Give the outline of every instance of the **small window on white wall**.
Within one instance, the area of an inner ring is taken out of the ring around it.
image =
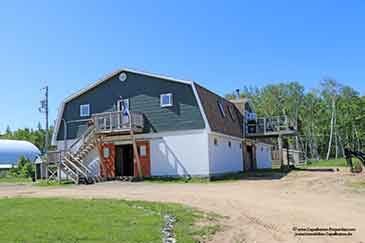
[[[231,141],[228,142],[228,147],[231,148],[232,144],[231,145]]]
[[[145,157],[147,154],[146,145],[141,145],[139,148],[139,154],[141,157]]]
[[[173,98],[172,93],[168,93],[166,94],[161,94],[160,97],[160,106],[163,107],[171,107],[173,104]]]
[[[214,138],[214,145],[218,145],[218,139],[216,138]]]
[[[83,117],[90,116],[90,104],[84,104],[80,105],[80,117]]]

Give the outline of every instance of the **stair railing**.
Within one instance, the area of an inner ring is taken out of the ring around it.
[[[91,172],[88,167],[87,167],[78,159],[71,153],[70,152],[66,152],[66,155],[70,157],[78,163],[78,166],[79,164],[81,168],[82,167],[86,172],[87,173],[91,174]]]
[[[78,138],[77,138],[69,148],[69,151],[74,152],[76,152],[91,136],[92,135],[93,135],[95,130],[95,126],[93,125],[91,126],[89,126],[85,132]]]
[[[78,174],[71,169],[66,163],[61,163],[61,166],[65,167],[67,170],[68,171],[72,174],[71,175],[67,173],[75,183],[78,183],[79,178]]]

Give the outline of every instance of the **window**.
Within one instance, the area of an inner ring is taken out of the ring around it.
[[[122,83],[123,82],[126,81],[127,77],[127,74],[123,72],[121,74],[120,72],[119,79]]]
[[[103,156],[105,159],[109,158],[110,154],[110,149],[108,147],[104,147],[103,150]]]
[[[160,97],[160,103],[161,107],[171,107],[173,104],[173,98],[171,93],[166,93],[168,94],[161,94]]]
[[[233,112],[231,107],[228,107],[228,109],[230,116],[233,121],[235,121],[234,110]]]
[[[217,138],[214,138],[214,145],[218,145],[218,141]]]
[[[218,101],[218,103],[217,101],[218,107],[223,118],[226,116],[224,110],[222,103]]]
[[[90,116],[90,104],[84,104],[80,105],[80,117],[83,117]]]
[[[231,141],[228,142],[228,147],[231,148],[232,144],[231,145]]]
[[[139,154],[141,157],[145,157],[147,155],[146,146],[147,145],[143,145],[139,146]]]

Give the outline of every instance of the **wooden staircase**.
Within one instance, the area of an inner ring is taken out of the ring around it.
[[[106,136],[125,134],[129,134],[131,137],[138,175],[136,178],[116,178],[123,181],[130,181],[141,180],[143,177],[143,173],[134,131],[142,131],[143,125],[143,115],[136,113],[130,112],[128,122],[124,122],[121,118],[121,112],[109,112],[93,115],[93,125],[89,126],[85,132],[65,151],[50,151],[47,155],[47,165],[53,164],[57,164],[60,171],[64,173],[70,179],[77,184],[92,184],[106,179],[99,176],[95,176],[85,164],[85,160],[91,151],[98,148],[100,144],[102,144]],[[61,176],[58,172],[58,180],[62,179]],[[56,173],[52,174],[52,179],[54,179]],[[99,150],[99,156],[102,156]]]
[[[64,173],[73,181],[78,184],[92,184],[98,181],[98,178],[92,175],[92,173],[88,167],[84,165],[84,161],[88,154],[96,147],[95,130],[95,126],[90,126],[79,139],[76,140],[70,147],[70,151],[64,153],[63,157],[61,158],[60,165],[60,170]]]

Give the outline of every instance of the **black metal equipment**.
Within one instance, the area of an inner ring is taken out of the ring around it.
[[[351,149],[347,148],[344,149],[344,150],[347,163],[348,166],[351,167],[351,171],[354,172],[353,162],[352,161],[352,157],[355,157],[360,160],[364,167],[365,167],[365,153],[364,153],[360,151],[352,151]]]

